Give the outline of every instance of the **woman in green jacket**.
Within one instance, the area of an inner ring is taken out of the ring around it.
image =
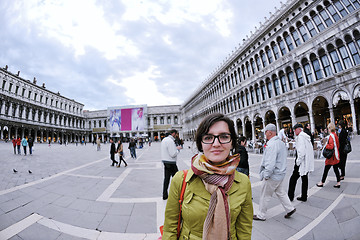
[[[221,114],[216,113],[206,117],[200,124],[195,136],[197,148],[201,154],[195,155],[192,159],[191,169],[189,170],[185,180],[186,186],[181,214],[182,224],[179,239],[205,240],[251,239],[253,212],[251,188],[251,184],[247,176],[235,171],[240,159],[238,154],[232,155],[229,153],[236,147],[237,139],[233,121]],[[177,229],[179,213],[179,203],[180,193],[184,175],[183,171],[179,171],[174,177],[171,183],[169,196],[166,207],[163,239],[177,239]]]

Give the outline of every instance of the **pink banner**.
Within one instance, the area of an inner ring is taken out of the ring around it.
[[[132,123],[131,125],[132,119],[132,109],[121,109],[121,131],[131,131],[132,129]]]

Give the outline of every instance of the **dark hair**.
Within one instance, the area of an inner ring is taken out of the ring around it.
[[[342,129],[346,128],[347,125],[345,121],[344,120],[340,120],[339,122],[339,126],[340,125]]]
[[[171,129],[168,133],[170,135],[174,133],[175,133],[179,132],[175,129]]]
[[[247,141],[247,138],[245,136],[241,136],[240,138],[239,136],[239,142],[238,140],[239,143]]]
[[[201,140],[203,135],[208,133],[209,130],[211,126],[217,122],[222,121],[226,122],[228,126],[231,135],[232,143],[232,149],[236,148],[237,142],[237,135],[235,131],[234,122],[230,119],[222,114],[218,113],[213,113],[213,114],[206,116],[202,121],[197,129],[195,136],[196,145],[199,151],[201,152],[203,151],[202,147],[202,143]]]

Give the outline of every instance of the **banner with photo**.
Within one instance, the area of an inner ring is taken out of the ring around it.
[[[147,108],[145,104],[141,106],[123,107],[114,107],[108,108],[109,122],[109,128],[110,132],[133,131],[144,131],[146,126],[146,118]]]

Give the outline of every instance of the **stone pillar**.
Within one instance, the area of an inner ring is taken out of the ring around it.
[[[2,101],[2,103],[0,107],[0,113],[2,116],[5,112],[5,101]]]
[[[353,100],[350,101],[351,111],[352,118],[353,132],[355,134],[357,134],[357,127],[356,116],[355,105]]]
[[[0,134],[0,139],[3,139],[3,126],[0,126],[1,129]]]
[[[13,103],[11,101],[10,104],[8,111],[8,116],[12,116],[12,112],[13,106],[12,107]]]
[[[41,134],[40,138],[41,136],[40,142],[43,142],[44,134],[43,130],[41,130]]]
[[[243,129],[243,136],[245,136],[245,130],[246,122],[244,121],[242,125]]]
[[[252,127],[252,140],[256,141],[254,140],[256,140],[255,131],[255,122],[253,121],[251,125]]]
[[[35,128],[34,130],[34,142],[38,142],[37,139],[38,136],[37,135],[38,132]]]
[[[28,120],[32,120],[33,119],[32,110],[33,109],[29,108],[29,113]]]
[[[39,118],[38,115],[39,110],[37,108],[35,111],[35,116],[34,121],[38,121]]]
[[[333,107],[329,107],[330,116],[331,122],[335,124],[335,119],[333,109]]]
[[[312,110],[313,109],[309,109],[309,117],[311,129],[312,134],[315,130],[315,125],[314,118]]]
[[[15,118],[20,118],[19,114],[19,110],[20,106],[18,104],[15,111]]]
[[[295,126],[296,122],[296,117],[294,111],[291,112],[291,117],[292,127]]]

